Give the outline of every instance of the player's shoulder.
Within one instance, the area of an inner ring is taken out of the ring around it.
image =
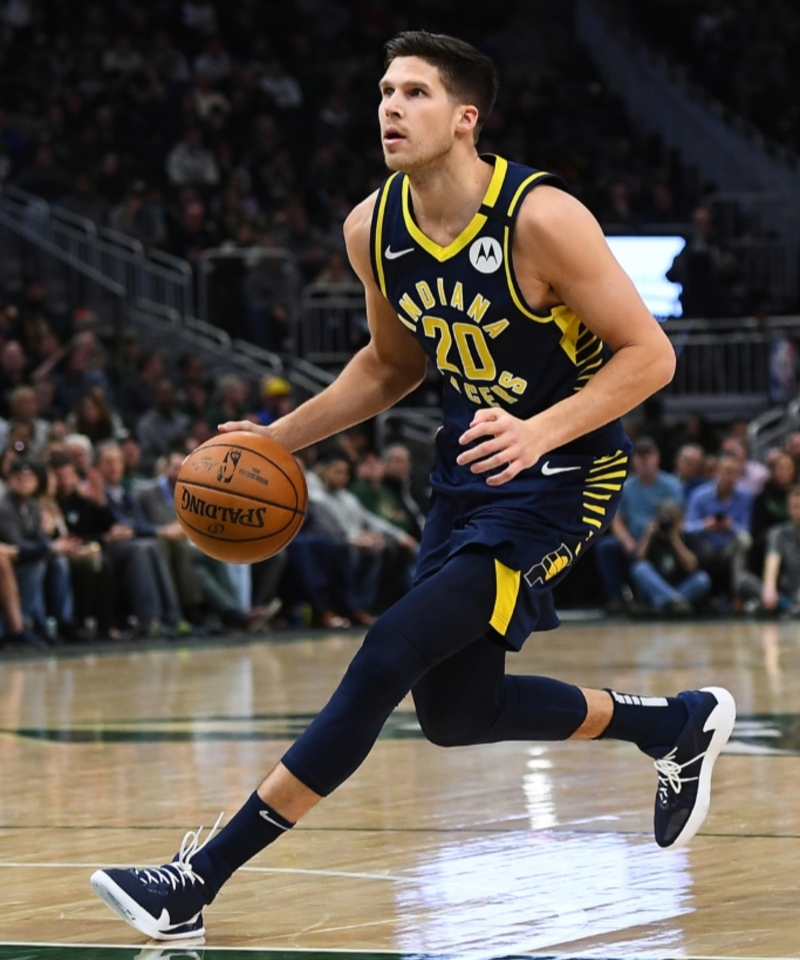
[[[368,244],[373,214],[380,190],[376,190],[353,208],[345,220],[343,226],[345,238],[348,243],[362,241]]]
[[[517,228],[527,234],[540,235],[549,235],[563,231],[565,224],[579,226],[589,224],[596,224],[596,220],[586,206],[568,192],[555,184],[543,183],[535,189],[529,191],[523,199],[517,219]]]
[[[345,243],[351,264],[362,282],[367,283],[366,277],[371,276],[372,269],[370,263],[370,239],[372,218],[379,191],[375,191],[355,206],[345,220],[343,227]]]

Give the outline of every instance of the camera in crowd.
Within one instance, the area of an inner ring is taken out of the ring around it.
[[[656,516],[656,520],[659,532],[665,535],[678,528],[683,514],[682,507],[677,501],[671,500],[664,500],[658,506]]]

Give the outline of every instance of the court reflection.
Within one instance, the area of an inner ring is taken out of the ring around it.
[[[509,833],[443,845],[406,873],[416,882],[395,887],[398,921],[397,944],[403,952],[417,954],[454,953],[464,960],[523,954],[676,918],[693,911],[691,900],[692,881],[686,851],[676,851],[667,856],[649,840],[602,834],[513,831]],[[660,938],[672,936],[661,928]]]

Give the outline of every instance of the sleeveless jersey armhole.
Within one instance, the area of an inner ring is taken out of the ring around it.
[[[386,180],[378,194],[372,216],[370,234],[370,257],[374,278],[382,294],[387,297],[387,292],[383,256],[383,231],[386,206],[391,186],[398,174],[396,172]]]
[[[514,231],[518,212],[525,197],[536,187],[547,184],[569,192],[566,182],[556,175],[541,171],[533,174],[523,181],[517,189],[508,208],[504,236],[504,260],[509,291],[516,306],[526,316],[537,321],[550,320],[551,310],[544,313],[536,312],[527,302],[520,286],[514,269],[512,256]]]

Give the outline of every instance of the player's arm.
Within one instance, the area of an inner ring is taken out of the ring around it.
[[[583,389],[525,422],[486,408],[477,412],[471,429],[463,436],[465,444],[485,435],[491,438],[460,457],[460,463],[473,462],[474,473],[509,464],[505,470],[487,481],[496,486],[537,461],[542,455],[602,426],[628,412],[673,379],[675,351],[611,251],[596,220],[582,204],[557,188],[542,186],[527,197],[518,216],[514,246],[514,266],[522,288],[548,286],[559,301],[567,305],[614,352],[611,360],[596,373]],[[500,419],[500,429],[491,422]]]
[[[425,376],[427,359],[421,348],[402,324],[393,308],[379,290],[373,276],[369,252],[370,226],[376,195],[372,195],[355,208],[345,222],[344,229],[348,255],[354,270],[364,286],[370,341],[351,360],[334,382],[317,395],[268,427],[256,426],[248,421],[220,424],[220,431],[246,430],[268,434],[292,451],[306,447],[374,416],[390,407],[420,384]]]

